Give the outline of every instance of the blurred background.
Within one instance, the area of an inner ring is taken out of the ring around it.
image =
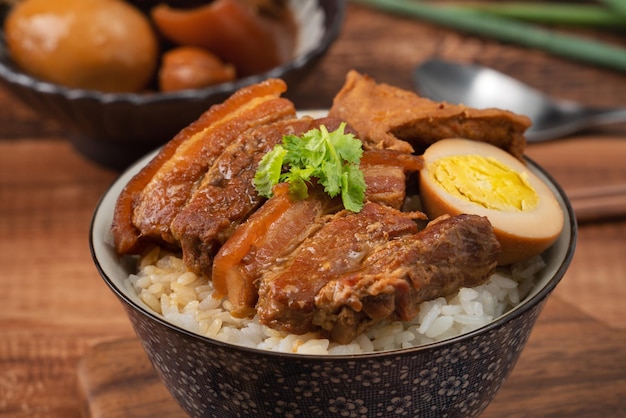
[[[90,401],[79,378],[81,361],[101,343],[123,340],[134,351],[132,329],[118,301],[106,289],[92,263],[88,245],[89,222],[99,199],[128,161],[118,166],[76,147],[68,126],[25,105],[13,90],[0,83],[0,265],[5,267],[0,279],[4,293],[0,318],[0,417],[84,417]],[[626,2],[622,0],[509,1],[463,0],[444,1],[354,0],[346,3],[340,26],[307,72],[302,72],[287,94],[299,109],[326,109],[343,84],[347,72],[353,68],[383,82],[407,89],[415,89],[413,70],[430,58],[481,65],[501,71],[557,98],[600,107],[626,107]],[[623,191],[626,180],[626,124],[619,123],[577,132],[555,141],[528,145],[527,155],[544,167],[571,196],[584,196],[577,204],[608,207],[620,213],[581,220],[578,247],[572,266],[542,315],[517,368],[484,416],[544,417],[565,415],[585,417],[626,417],[623,395],[626,385],[626,322],[622,309],[626,286],[626,202]],[[151,382],[156,405],[178,417],[147,367],[137,382]],[[569,46],[581,39],[580,47],[563,52],[553,38],[563,36]],[[481,22],[503,19],[497,31],[486,32]],[[4,13],[18,1],[0,1]],[[524,30],[511,33],[501,28],[520,26]],[[113,360],[124,364],[124,353]],[[96,413],[91,408],[91,416],[117,416]],[[605,196],[602,190],[618,191]],[[512,3],[519,9],[504,9]]]

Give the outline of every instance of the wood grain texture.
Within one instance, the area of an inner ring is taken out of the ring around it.
[[[591,318],[557,296],[550,299],[530,337],[529,341],[510,377],[492,403],[481,417],[533,418],[538,417],[626,417],[626,351],[626,331],[613,329]]]
[[[104,342],[135,336],[121,306],[100,278],[92,262],[88,246],[89,222],[99,198],[119,173],[101,168],[82,157],[69,145],[62,126],[34,114],[0,87],[0,266],[1,304],[0,315],[0,418],[80,418],[83,406],[77,398],[79,391],[78,367],[83,357]],[[517,368],[507,385],[527,386],[521,400],[530,399],[555,416],[567,416],[573,407],[589,418],[605,404],[610,412],[620,405],[617,392],[626,393],[619,379],[612,388],[603,382],[614,377],[607,361],[624,352],[622,335],[626,327],[622,298],[626,295],[626,217],[580,225],[578,248],[570,269],[554,293],[557,299],[576,309],[547,309],[542,314],[555,316],[548,331],[534,333],[528,353],[552,376],[546,380],[543,373]],[[412,88],[411,69],[421,61],[434,56],[488,65],[521,79],[556,96],[583,101],[599,106],[626,105],[626,78],[624,74],[558,58],[536,51],[470,36],[426,23],[379,13],[350,4],[342,33],[314,72],[297,88],[288,91],[299,109],[327,108],[351,67],[403,88]],[[613,182],[626,184],[626,125],[616,125],[551,143],[530,146],[527,154],[540,163],[568,190]],[[587,334],[576,344],[566,344],[552,335],[563,335],[559,327],[576,334],[576,320],[587,330],[592,323],[602,332]],[[626,47],[626,37],[589,31],[589,37],[608,37]],[[563,373],[570,367],[578,372],[572,383]],[[512,412],[534,416],[530,407],[517,411],[506,409],[508,417]],[[604,374],[590,374],[596,364]],[[512,394],[505,404],[515,401],[518,395]],[[502,391],[493,408],[507,392]],[[620,416],[608,413],[599,416]]]
[[[546,306],[512,374],[482,417],[537,418],[555,416],[588,417],[620,417],[626,414],[626,400],[622,397],[626,390],[626,357],[623,352],[626,342],[626,331],[617,332],[579,312],[572,306],[553,297]],[[183,418],[185,414],[160,382],[137,339],[123,339],[94,346],[86,354],[79,367],[80,388],[86,407],[86,418],[114,418],[163,416]],[[604,401],[598,403],[591,400],[599,398]]]
[[[163,385],[148,360],[139,341],[133,338],[128,338],[99,344],[90,349],[83,357],[78,367],[78,375],[81,398],[85,417],[98,418],[116,417],[123,418],[150,418],[158,416],[172,418],[187,416],[185,412],[181,409]]]

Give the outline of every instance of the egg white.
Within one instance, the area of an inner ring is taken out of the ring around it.
[[[522,260],[541,253],[555,241],[563,228],[564,220],[563,212],[553,193],[543,181],[538,177],[522,162],[505,151],[488,143],[463,139],[445,139],[432,144],[424,153],[424,167],[420,173],[420,195],[425,212],[432,219],[445,214],[452,216],[463,214],[474,214],[487,217],[493,226],[496,236],[503,248],[498,263],[503,265]],[[515,171],[525,176],[528,182],[538,195],[538,204],[534,209],[522,211],[503,211],[491,209],[449,193],[434,179],[429,170],[434,162],[442,158],[462,155],[477,155],[493,158]]]

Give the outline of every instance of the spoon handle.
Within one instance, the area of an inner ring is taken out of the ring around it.
[[[624,122],[626,122],[626,108],[618,108],[614,109],[591,109],[586,116],[588,120],[589,124],[592,124],[596,126]]]
[[[578,103],[564,102],[557,102],[557,113],[553,114],[553,118],[529,129],[526,134],[526,137],[529,142],[542,142],[548,140],[560,138],[580,131],[584,129],[618,123],[622,122],[626,122],[626,108],[591,108],[581,107]]]

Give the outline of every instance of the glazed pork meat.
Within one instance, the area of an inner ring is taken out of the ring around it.
[[[231,314],[237,317],[255,316],[258,297],[259,280],[264,271],[287,257],[306,239],[322,228],[330,216],[343,208],[340,199],[329,199],[320,187],[311,188],[306,199],[294,200],[289,197],[288,184],[280,183],[274,189],[274,195],[243,224],[239,226],[232,236],[221,248],[215,257],[213,265],[212,278],[217,297],[226,297],[233,306]]]
[[[207,277],[212,277],[213,258],[221,247],[231,236],[237,227],[259,208],[265,199],[258,195],[252,182],[260,159],[276,145],[280,143],[285,135],[300,135],[323,124],[330,130],[334,130],[340,125],[340,121],[329,118],[312,119],[308,117],[279,120],[265,125],[255,126],[238,135],[213,163],[183,207],[178,212],[171,222],[170,227],[172,234],[180,244],[185,264],[193,271]],[[416,165],[415,158],[403,158],[407,165]],[[399,164],[395,170],[405,170]]]
[[[220,249],[215,257],[211,276],[216,290],[219,296],[226,296],[234,307],[232,314],[236,316],[249,316],[254,314],[258,293],[259,280],[264,270],[276,262],[287,257],[307,238],[322,227],[329,220],[331,215],[343,209],[340,199],[330,199],[320,187],[312,187],[306,199],[296,200],[290,199],[287,183],[282,183],[275,187],[274,196],[253,213],[247,221],[240,225]],[[367,185],[366,196],[369,201],[379,203],[399,210],[405,202],[407,175],[420,169],[423,165],[422,157],[388,150],[371,150],[364,152],[360,165]],[[426,219],[424,214],[413,214],[417,218]]]
[[[280,95],[287,89],[284,81],[272,79],[241,89],[223,103],[214,106],[162,148],[151,162],[132,178],[118,198],[111,229],[118,254],[139,254],[155,244],[181,253],[186,267],[213,282],[215,297],[229,299],[232,316],[255,317],[271,328],[291,333],[315,332],[344,344],[375,323],[386,320],[408,320],[416,315],[420,302],[453,293],[461,287],[482,284],[494,271],[500,248],[488,219],[470,215],[432,220],[422,231],[427,219],[422,212],[406,210],[408,178],[423,168],[423,158],[414,151],[447,136],[466,136],[497,144],[521,157],[526,118],[494,109],[482,111],[431,102],[408,92],[374,82],[367,77],[351,71],[327,118],[297,117],[294,104]],[[366,184],[364,208],[358,213],[345,210],[340,197],[330,198],[317,183],[311,182],[307,199],[293,199],[285,182],[275,185],[271,199],[260,197],[252,183],[261,158],[287,135],[299,135],[324,125],[330,133],[342,125],[363,143],[364,151],[359,163]]]
[[[315,295],[315,314],[311,324],[327,332],[332,340],[342,343],[349,342],[374,323],[389,319],[405,321],[417,316],[419,303],[452,294],[462,287],[472,287],[482,284],[495,270],[497,258],[500,252],[500,245],[493,233],[491,225],[486,218],[473,215],[460,215],[455,217],[435,220],[424,229],[415,234],[402,236],[377,245],[363,260],[359,269],[339,276],[327,282]]]
[[[407,181],[408,175],[413,172],[417,172],[423,168],[423,157],[391,150],[368,150],[364,152],[360,162],[360,167],[363,172],[366,185],[366,198],[371,201],[387,205],[397,209],[401,209],[405,202],[406,197]]]
[[[324,285],[338,275],[359,269],[363,260],[375,247],[396,237],[417,232],[417,226],[412,213],[405,213],[386,206],[374,203],[367,203],[359,213],[344,210],[337,213],[312,236],[308,238],[284,259],[270,267],[260,278],[259,299],[256,306],[261,322],[273,328],[296,334],[300,334],[315,330],[312,322],[316,312],[315,297]]]
[[[253,183],[253,179],[259,162],[265,153],[269,152],[275,145],[281,142],[283,135],[291,134],[300,135],[310,129],[315,122],[310,118],[294,119],[280,121],[250,129],[236,138],[216,160],[196,187],[194,193],[176,215],[170,225],[171,233],[178,241],[182,249],[185,264],[192,270],[207,277],[211,276],[213,256],[232,234],[237,226],[259,207],[265,199],[256,193]]]
[[[487,219],[473,215],[465,215],[439,220],[419,232],[411,214],[369,202],[360,213],[342,211],[337,214],[317,232],[286,257],[264,272],[260,279],[259,298],[256,308],[261,322],[272,328],[295,334],[317,331],[340,343],[346,343],[377,322],[388,319],[410,320],[414,317],[421,302],[450,294],[464,286],[475,286],[484,282],[495,270],[500,250],[500,246]]]
[[[287,89],[283,80],[271,79],[261,83],[241,89],[223,103],[210,108],[199,119],[183,130],[163,147],[154,159],[129,182],[118,199],[115,209],[112,230],[116,249],[119,254],[137,254],[149,245],[155,243],[169,247],[178,248],[179,244],[171,229],[172,222],[189,200],[209,169],[231,143],[247,130],[282,120],[295,118],[296,114],[293,103],[279,96]]]
[[[353,70],[348,73],[345,84],[335,97],[328,115],[348,122],[355,129],[365,148],[378,148],[393,149],[409,153],[422,153],[430,144],[445,138],[465,138],[487,142],[504,149],[521,160],[526,143],[524,133],[531,123],[527,117],[499,109],[475,109],[464,106],[432,101],[418,96],[417,94],[382,83],[377,83],[372,79]]]

